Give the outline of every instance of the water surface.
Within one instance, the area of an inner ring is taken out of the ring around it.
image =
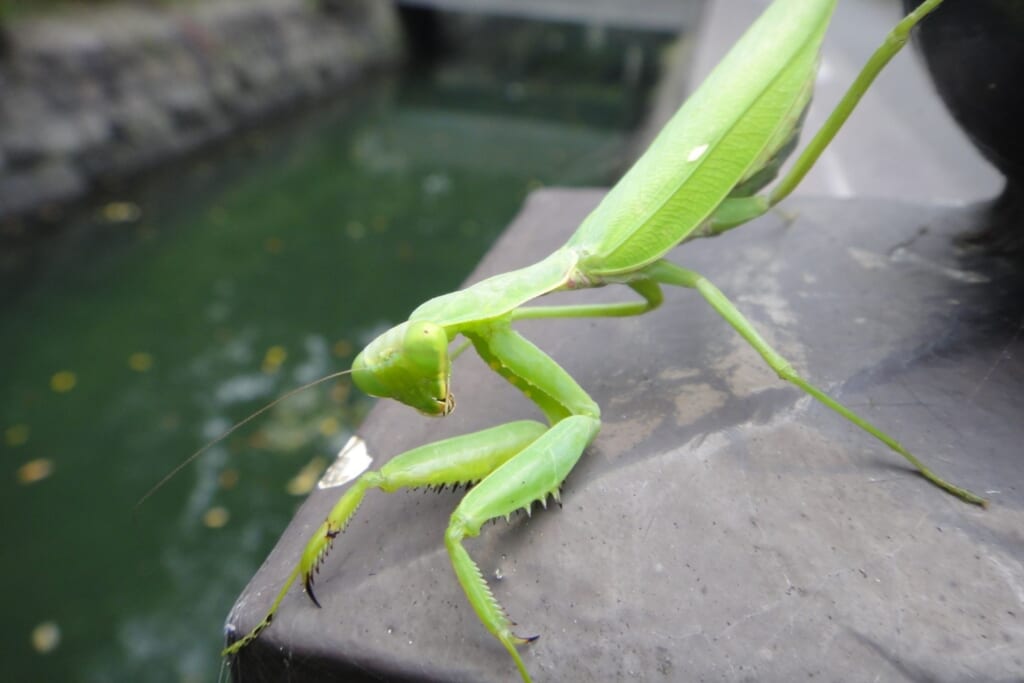
[[[208,452],[132,515],[133,504],[157,479],[200,445],[278,394],[348,365],[360,346],[427,298],[456,288],[532,189],[543,185],[598,185],[612,181],[623,161],[628,131],[641,109],[635,63],[596,80],[537,79],[535,65],[525,59],[517,76],[498,80],[473,61],[403,82],[379,78],[340,101],[247,133],[213,152],[169,167],[83,208],[31,249],[8,249],[0,279],[0,446],[6,474],[0,484],[0,512],[7,528],[0,555],[5,604],[6,679],[58,681],[203,681],[217,678],[224,616],[325,463],[344,442],[371,403],[343,381],[327,383],[284,403]]]

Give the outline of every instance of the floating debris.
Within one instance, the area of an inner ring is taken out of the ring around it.
[[[316,485],[321,474],[325,469],[327,463],[325,458],[318,456],[314,458],[295,475],[288,483],[285,490],[291,495],[298,496],[308,494]]]
[[[332,401],[336,403],[343,403],[347,400],[351,393],[351,384],[344,380],[342,380],[335,383],[331,388],[329,395]]]
[[[47,478],[53,473],[55,466],[52,460],[45,458],[38,458],[27,462],[17,469],[17,478],[19,482],[24,485],[33,484]]]
[[[287,358],[287,352],[285,348],[279,345],[275,345],[267,349],[261,367],[262,372],[266,374],[271,374],[276,373]]]
[[[339,339],[332,347],[332,353],[337,357],[347,357],[353,352],[353,345],[348,339]]]
[[[54,621],[46,621],[36,626],[31,633],[31,641],[33,649],[40,654],[47,654],[55,650],[60,643],[61,637],[59,626]]]
[[[318,430],[323,436],[328,437],[337,433],[342,428],[337,418],[330,416],[322,419],[318,425]]]
[[[101,212],[103,218],[108,221],[114,223],[124,223],[137,221],[141,216],[141,210],[139,206],[131,202],[123,201],[106,203]]]
[[[51,389],[57,393],[65,393],[70,391],[77,385],[77,377],[75,373],[71,371],[64,370],[56,373],[51,377],[50,382]]]
[[[228,468],[221,472],[218,477],[218,483],[221,488],[227,490],[233,489],[238,483],[240,477],[239,470],[232,468]]]
[[[230,517],[228,510],[222,506],[214,506],[205,512],[202,519],[204,525],[209,528],[216,529],[224,527],[227,523]]]
[[[15,447],[20,446],[27,442],[29,436],[30,430],[29,426],[25,424],[17,424],[9,427],[4,431],[5,444],[10,447]]]
[[[281,252],[283,248],[283,240],[277,237],[272,237],[265,240],[264,247],[265,251],[271,254],[277,254]]]
[[[137,372],[145,372],[152,368],[153,362],[153,358],[151,354],[144,352],[135,352],[128,357],[128,366],[133,370]]]

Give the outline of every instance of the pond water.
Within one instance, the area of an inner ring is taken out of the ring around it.
[[[7,528],[0,550],[0,575],[7,590],[4,620],[6,680],[77,681],[215,681],[221,671],[222,623],[232,603],[326,463],[372,404],[344,381],[328,382],[282,403],[206,453],[133,513],[133,505],[157,480],[195,449],[269,400],[305,382],[346,367],[362,345],[428,297],[456,288],[532,189],[543,185],[606,185],[621,171],[631,126],[638,122],[659,39],[625,38],[565,29],[545,29],[511,57],[482,59],[461,55],[406,80],[376,78],[341,100],[245,134],[218,149],[167,168],[81,209],[48,238],[5,254],[0,275],[0,446],[6,475],[0,481],[0,512]]]

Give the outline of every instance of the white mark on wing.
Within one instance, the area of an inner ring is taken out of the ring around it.
[[[692,149],[689,153],[687,157],[687,162],[693,162],[699,159],[706,152],[709,147],[709,144],[703,144]]]

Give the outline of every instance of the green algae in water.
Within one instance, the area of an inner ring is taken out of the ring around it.
[[[6,667],[11,680],[212,680],[217,676],[222,622],[236,595],[282,531],[299,500],[286,491],[342,445],[371,403],[343,380],[322,385],[285,402],[215,447],[154,496],[133,520],[132,507],[139,496],[190,452],[272,398],[317,377],[345,368],[363,344],[427,298],[456,288],[533,189],[546,184],[598,185],[612,181],[624,157],[623,107],[636,105],[615,85],[580,84],[584,94],[609,111],[609,126],[572,115],[544,118],[541,88],[529,78],[489,94],[476,80],[449,75],[447,83],[380,83],[313,114],[248,133],[210,155],[172,167],[87,209],[20,259],[8,259],[0,305],[0,431],[6,476],[0,486],[0,515],[8,522],[0,559],[5,584],[12,587],[4,620],[11,648]],[[39,648],[41,623],[52,636]],[[556,102],[570,101],[565,85]]]

